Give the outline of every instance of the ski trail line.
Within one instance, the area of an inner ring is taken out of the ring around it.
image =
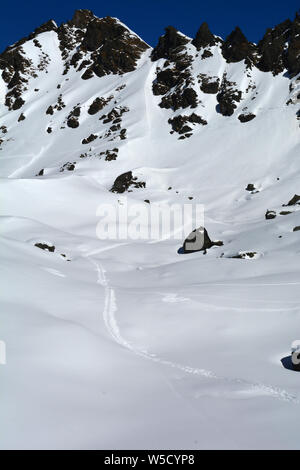
[[[103,313],[103,318],[106,329],[114,341],[124,348],[130,351],[136,355],[168,367],[179,370],[186,373],[212,379],[223,381],[232,385],[240,385],[249,388],[254,392],[259,392],[266,396],[296,404],[300,404],[297,396],[291,394],[285,390],[280,388],[258,382],[251,382],[244,379],[220,376],[209,370],[193,367],[168,360],[142,349],[138,348],[124,338],[121,333],[115,315],[117,309],[117,305],[115,291],[109,284],[104,267],[99,263],[87,256],[87,258],[96,269],[97,275],[97,283],[103,286],[105,290],[105,299]]]

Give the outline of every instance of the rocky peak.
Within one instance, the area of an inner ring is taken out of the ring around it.
[[[260,59],[257,65],[259,69],[265,72],[272,71],[274,75],[282,72],[285,67],[284,63],[284,59],[286,44],[289,39],[292,23],[289,19],[276,26],[272,29],[268,28],[262,39],[258,44],[258,51],[260,55]]]
[[[163,58],[173,60],[176,55],[183,50],[183,46],[189,42],[188,39],[178,32],[178,30],[172,26],[165,27],[165,34],[159,38],[157,46],[153,49],[151,57],[153,61]]]
[[[92,56],[93,64],[89,67],[88,78],[94,73],[98,76],[102,76],[111,73],[125,73],[135,70],[136,62],[140,57],[142,52],[144,52],[149,46],[137,36],[133,34],[116,19],[110,17],[106,17],[101,19],[95,18],[88,25],[80,48],[83,52],[88,51],[93,52]]]
[[[211,32],[207,23],[203,22],[198,30],[194,39],[193,39],[192,43],[197,49],[198,50],[203,47],[204,48],[206,47],[215,45],[217,41],[217,39]]]
[[[46,22],[39,27],[34,30],[33,34],[28,37],[28,39],[31,39],[39,34],[50,31],[56,31],[58,27],[57,26],[56,22],[54,20],[50,19],[50,20]]]
[[[300,14],[296,13],[295,19],[291,26],[290,31],[290,36],[288,49],[285,58],[285,64],[291,76],[294,76],[300,72]]]
[[[50,19],[37,28],[31,33],[27,36],[21,39],[12,45],[7,47],[3,53],[5,53],[11,50],[19,47],[23,45],[24,43],[37,37],[39,34],[50,31],[55,31],[58,29],[57,25],[54,20]]]
[[[123,26],[115,19],[110,17],[100,18],[96,18],[88,23],[86,33],[84,39],[82,43],[82,47],[89,51],[94,51],[106,43],[116,41],[122,40],[124,35],[128,30]]]
[[[227,62],[238,62],[252,56],[254,48],[253,44],[248,41],[243,33],[239,27],[236,27],[228,36],[222,46],[222,51],[223,55]]]
[[[85,9],[80,9],[75,11],[73,17],[69,22],[70,25],[82,29],[86,28],[87,26],[95,17],[92,11]]]

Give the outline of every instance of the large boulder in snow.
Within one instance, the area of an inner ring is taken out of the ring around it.
[[[146,184],[145,182],[139,182],[136,177],[133,176],[132,171],[131,171],[124,173],[117,177],[110,191],[116,193],[122,193],[128,190],[131,186],[135,188],[143,188],[147,185]]]
[[[210,238],[207,231],[203,226],[193,230],[188,236],[185,240],[183,244],[183,253],[190,253],[200,251],[205,251],[213,246],[222,246],[224,242],[220,241],[213,242]]]
[[[238,118],[241,123],[245,123],[250,121],[254,119],[256,116],[255,114],[251,113],[243,113],[238,116]]]
[[[295,370],[300,371],[300,340],[296,340],[292,342],[291,347],[291,359],[294,371]]]
[[[276,218],[276,211],[271,210],[267,210],[265,214],[265,217],[267,220]]]

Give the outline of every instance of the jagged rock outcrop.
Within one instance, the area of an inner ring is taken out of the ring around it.
[[[88,114],[93,115],[97,113],[104,108],[113,97],[106,99],[97,97],[92,103],[89,108],[88,110]]]
[[[254,51],[254,47],[246,38],[239,27],[236,27],[233,32],[229,34],[229,35],[224,42],[222,46],[222,53],[227,62],[238,62],[242,60],[251,58]]]
[[[219,39],[214,36],[211,32],[207,23],[203,22],[197,32],[195,37],[192,42],[193,45],[199,50],[202,48],[213,46],[218,42],[220,41]]]
[[[122,193],[128,190],[131,186],[135,188],[145,188],[147,183],[138,181],[138,178],[133,176],[132,171],[131,171],[124,173],[117,177],[110,191],[116,193]]]
[[[76,106],[71,112],[68,116],[67,121],[67,123],[68,127],[72,128],[76,128],[79,127],[79,123],[78,119],[81,113],[81,108],[78,106]]]
[[[90,10],[86,9],[80,9],[75,11],[73,17],[69,22],[68,24],[77,28],[83,29],[87,27],[90,22],[95,18],[94,14]]]
[[[192,61],[192,57],[188,55],[185,46],[189,43],[188,39],[171,26],[165,29],[165,35],[160,37],[157,45],[153,50],[151,56],[152,61],[164,58],[166,59],[165,66],[169,67],[162,70],[158,68],[156,78],[153,83],[153,95],[163,95],[159,105],[163,108],[177,110],[177,109],[190,107],[195,108],[198,102],[196,91],[193,88],[194,82],[191,73],[190,68]]]
[[[171,124],[172,128],[173,131],[176,132],[181,135],[183,134],[187,137],[191,136],[192,131],[193,129],[186,123],[207,125],[207,121],[205,120],[200,116],[194,113],[190,114],[192,115],[186,116],[179,115],[175,117],[168,120],[169,124]]]
[[[35,246],[43,250],[49,251],[50,252],[54,252],[55,250],[55,246],[47,244],[48,243],[44,243],[38,242],[39,243],[35,243]]]
[[[287,43],[290,37],[290,32],[292,24],[291,20],[287,20],[272,28],[274,29],[268,29],[262,39],[258,44],[258,51],[260,58],[257,64],[258,68],[263,71],[267,72],[271,71],[275,75],[282,72],[285,68],[284,59],[285,52],[287,45]]]
[[[217,95],[217,100],[220,106],[216,109],[224,116],[231,116],[234,112],[237,106],[236,103],[240,102],[242,96],[242,92],[236,88],[237,84],[228,80],[226,74],[224,74],[222,82],[220,87],[220,91]]]
[[[93,52],[92,57],[92,65],[89,66],[88,70],[92,70],[98,77],[111,73],[116,74],[129,72],[134,70],[136,66],[136,62],[140,57],[141,53],[145,51],[149,46],[137,37],[129,33],[129,30],[122,25],[115,19],[109,17],[100,19],[95,18],[90,21],[87,26],[80,50]]]
[[[256,116],[255,114],[251,113],[243,113],[238,116],[238,120],[239,119],[241,123],[245,123],[250,121],[254,119]]]
[[[188,42],[188,39],[180,33],[179,33],[177,29],[172,26],[165,27],[165,34],[159,38],[157,46],[153,50],[151,56],[152,60],[155,61],[159,59],[163,58],[167,59],[171,61],[176,61],[178,58],[178,54],[183,51],[184,47]]]
[[[218,77],[214,76],[208,76],[204,74],[199,74],[198,77],[198,83],[200,84],[200,88],[203,93],[211,94],[215,94],[219,91],[220,81]]]
[[[292,77],[300,73],[300,13],[296,13],[295,19],[291,25],[290,30],[290,35],[289,39],[288,48],[284,57],[284,62],[287,69],[291,77]]]
[[[287,204],[283,204],[283,207],[292,206],[297,204],[298,206],[300,203],[300,196],[296,194],[295,194]]]

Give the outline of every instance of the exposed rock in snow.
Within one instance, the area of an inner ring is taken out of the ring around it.
[[[276,218],[276,211],[271,210],[267,210],[265,216],[265,217],[267,220]]]
[[[220,241],[213,242],[210,238],[207,231],[204,227],[200,227],[193,230],[188,236],[185,240],[183,244],[183,253],[190,253],[199,251],[203,251],[205,253],[207,249],[211,248],[213,246],[222,246],[224,242]]]
[[[300,204],[299,202],[300,200],[300,196],[296,194],[289,200],[290,201],[286,204],[283,204],[283,207],[297,205],[295,204]]]
[[[132,186],[135,188],[143,188],[147,187],[145,182],[140,182],[136,176],[133,176],[132,171],[131,171],[124,173],[117,177],[111,189],[111,192],[120,193],[122,193],[126,191]]]
[[[254,119],[256,117],[255,114],[249,113],[247,114],[241,114],[238,116],[238,120],[239,119],[241,123],[245,123],[250,121]]]
[[[54,252],[55,250],[55,246],[47,244],[48,243],[42,243],[38,242],[40,243],[35,243],[35,246],[43,250],[49,251],[50,252]]]

